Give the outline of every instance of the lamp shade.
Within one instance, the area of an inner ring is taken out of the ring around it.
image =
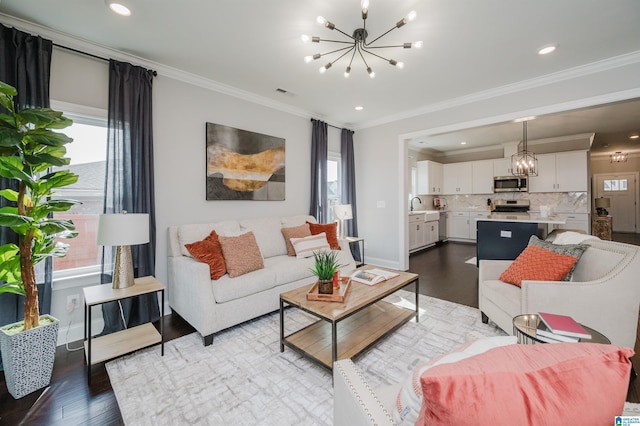
[[[596,198],[595,201],[595,207],[598,208],[609,208],[610,206],[610,199],[608,198]]]
[[[100,215],[98,227],[97,240],[97,244],[103,246],[123,246],[149,243],[149,215],[145,213],[137,214],[121,213],[119,214],[106,214]]]
[[[350,204],[347,204],[343,205],[335,205],[333,208],[335,218],[341,220],[353,219],[352,209]]]

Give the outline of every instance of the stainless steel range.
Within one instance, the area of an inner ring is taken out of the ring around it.
[[[494,208],[491,212],[500,213],[528,213],[530,206],[530,201],[527,199],[521,199],[517,200],[498,200],[494,201]]]

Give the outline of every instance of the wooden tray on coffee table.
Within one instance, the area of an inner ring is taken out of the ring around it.
[[[319,294],[318,289],[319,285],[317,281],[312,287],[307,294],[307,300],[320,301],[337,302],[341,303],[345,301],[347,294],[347,292],[351,285],[351,279],[348,277],[340,277],[340,284],[338,288],[333,288],[333,294]]]

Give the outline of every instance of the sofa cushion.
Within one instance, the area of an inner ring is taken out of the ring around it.
[[[474,340],[442,356],[418,364],[413,370],[412,374],[405,379],[402,383],[402,387],[398,393],[393,414],[395,422],[400,425],[413,425],[417,421],[423,402],[423,394],[420,379],[423,373],[432,368],[438,365],[449,363],[453,363],[461,360],[487,351],[500,346],[515,344],[517,339],[512,336],[502,336],[498,337],[490,337]]]
[[[241,226],[252,231],[254,235],[263,257],[266,258],[274,256],[287,254],[287,250],[284,238],[281,231],[282,226],[280,218],[259,218],[257,219],[249,219],[240,221]]]
[[[272,269],[262,268],[234,278],[230,278],[228,274],[215,281],[211,281],[212,289],[216,303],[223,303],[242,298],[264,291],[268,290],[276,286],[276,274]]]
[[[572,281],[581,282],[596,280],[608,275],[614,268],[616,268],[625,256],[624,253],[611,250],[603,250],[599,248],[590,246],[583,254],[573,273]],[[589,242],[584,243],[589,245]]]
[[[307,222],[312,223],[318,223],[314,216],[308,215],[298,215],[296,216],[290,216],[281,218],[282,227],[292,227],[301,225],[307,223]]]
[[[325,233],[319,233],[321,234],[307,236],[302,238],[292,238],[291,241],[298,259],[310,257],[314,255],[314,252],[322,250],[326,250],[330,249]]]
[[[566,277],[574,267],[579,258],[568,255],[556,253],[531,244],[526,248],[500,276],[500,280],[520,287],[522,280],[555,281],[559,281]]]
[[[310,270],[313,266],[314,258],[307,258],[299,259],[295,257],[283,256],[275,256],[265,260],[265,268],[274,272],[276,277],[276,285],[280,285],[294,282],[306,278],[310,278],[312,282],[316,280]]]
[[[337,236],[337,222],[329,224],[316,224],[308,222],[312,236],[313,235],[319,234],[324,232],[331,249],[336,250],[341,250]]]
[[[214,229],[204,240],[189,244],[185,244],[185,246],[194,259],[209,265],[211,279],[217,280],[226,273],[226,266],[217,234]]]
[[[501,308],[504,312],[508,313],[511,318],[521,314],[522,303],[521,300],[521,289],[518,287],[499,280],[485,280],[482,284],[482,288],[483,298],[490,301],[497,306]]]
[[[220,236],[219,239],[227,271],[230,278],[240,276],[264,267],[263,258],[253,233],[251,231],[234,237],[226,237]]]
[[[179,225],[178,230],[178,239],[182,256],[191,256],[187,249],[186,249],[184,245],[202,240],[208,236],[212,230],[215,230],[218,235],[221,236],[238,235],[241,231],[240,224],[236,221],[223,221],[215,223]]]
[[[630,348],[588,343],[560,343],[539,345],[511,345],[493,349],[455,363],[436,366],[423,373],[420,379],[423,395],[423,404],[417,425],[446,425],[477,424],[481,425],[548,424],[551,418],[554,424],[610,424],[613,418],[622,412],[627,393],[631,363],[629,358],[634,352]]]
[[[308,223],[303,223],[302,225],[290,227],[285,227],[281,230],[284,237],[287,248],[287,252],[288,256],[296,256],[296,252],[291,242],[291,238],[302,238],[311,235]]]

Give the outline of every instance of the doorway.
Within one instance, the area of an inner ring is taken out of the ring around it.
[[[597,198],[604,197],[610,199],[610,204],[609,213],[613,218],[612,222],[613,232],[629,232],[633,233],[637,232],[637,189],[638,172],[622,172],[620,173],[603,173],[594,175],[594,196]]]

